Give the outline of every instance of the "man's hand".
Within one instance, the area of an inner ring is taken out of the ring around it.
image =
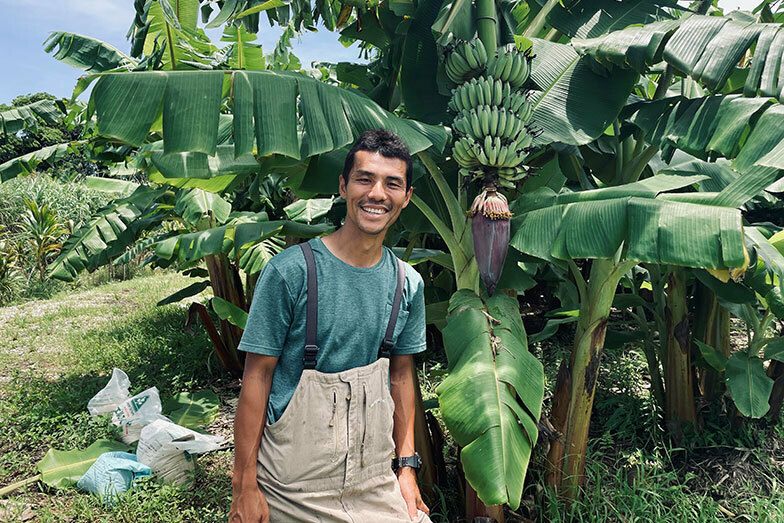
[[[417,484],[416,473],[414,469],[410,467],[402,467],[398,472],[398,479],[402,495],[407,504],[410,519],[413,521],[417,518],[417,509],[429,515],[429,509],[423,502],[420,491]]]
[[[229,515],[229,523],[270,523],[270,514],[268,505],[265,497],[258,487],[252,488],[239,492],[234,492],[232,498],[232,503]]]

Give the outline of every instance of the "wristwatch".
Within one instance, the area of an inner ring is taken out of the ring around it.
[[[392,469],[396,472],[399,468],[404,467],[409,467],[414,468],[416,472],[421,468],[422,464],[421,458],[419,454],[415,452],[414,456],[401,457],[397,457],[392,460]]]

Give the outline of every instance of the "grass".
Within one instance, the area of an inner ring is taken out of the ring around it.
[[[221,415],[207,430],[231,437],[232,412],[238,393],[238,381],[225,378],[200,327],[193,336],[182,331],[187,309],[179,304],[156,308],[155,302],[193,281],[176,273],[159,272],[132,280],[108,283],[95,288],[58,293],[52,298],[0,309],[0,331],[4,333],[0,357],[0,487],[36,475],[35,465],[49,448],[65,449],[84,448],[100,437],[114,438],[117,430],[105,420],[89,418],[85,403],[104,385],[115,365],[129,373],[133,394],[155,384],[164,397],[185,390],[213,389],[222,398]],[[549,497],[542,487],[545,444],[541,438],[534,453],[521,508],[508,514],[507,521],[600,522],[656,522],[784,521],[784,449],[784,423],[750,422],[734,429],[722,402],[702,411],[704,430],[686,435],[676,448],[660,430],[661,420],[648,391],[644,359],[636,350],[607,349],[602,362],[591,429],[584,496],[570,508]],[[36,483],[0,502],[0,520],[31,513],[36,521],[202,522],[225,521],[231,503],[231,450],[201,456],[192,489],[162,485],[150,480],[123,496],[114,507],[104,507],[99,500],[70,488],[57,491]],[[462,505],[457,484],[457,452],[447,433],[446,453],[449,480],[430,503],[435,522],[458,521]],[[571,340],[564,332],[533,349],[545,364],[549,392],[557,366]],[[432,400],[443,376],[444,362],[433,361],[433,354],[417,360],[424,400]]]
[[[117,430],[104,418],[92,419],[86,411],[86,403],[106,382],[113,367],[123,368],[130,377],[133,394],[153,385],[158,387],[163,398],[181,391],[211,388],[228,400],[237,396],[236,384],[225,379],[214,359],[209,341],[198,327],[193,335],[183,332],[186,309],[179,305],[155,307],[157,301],[191,282],[177,273],[161,272],[148,277],[113,283],[78,293],[60,293],[51,299],[0,309],[0,327],[7,341],[0,349],[0,485],[6,485],[37,474],[35,465],[49,448],[66,449],[84,448],[100,437],[114,438]],[[31,508],[39,521],[225,521],[230,503],[231,483],[231,451],[219,451],[200,458],[193,490],[149,482],[127,495],[113,508],[102,507],[100,501],[71,489],[52,491],[34,485],[14,494],[0,509],[0,519]],[[226,415],[217,423],[219,432],[227,432]]]

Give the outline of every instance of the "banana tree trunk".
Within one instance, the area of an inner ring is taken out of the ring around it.
[[[671,271],[668,279],[665,314],[667,327],[666,331],[667,365],[665,377],[666,397],[665,424],[670,433],[677,437],[680,433],[684,423],[688,423],[696,426],[696,417],[690,351],[691,340],[688,319],[688,312],[686,292],[686,275],[684,269],[676,268]]]
[[[719,305],[717,296],[700,282],[698,282],[696,292],[696,309],[695,313],[694,338],[719,351],[728,359],[730,355],[730,315],[728,311]],[[723,393],[723,379],[719,372],[711,368],[700,370],[699,390],[705,398],[709,400]]]
[[[437,460],[435,453],[442,452],[442,448],[435,448],[426,417],[418,376],[415,368],[413,370],[415,396],[415,420],[414,427],[415,447],[422,460],[422,466],[418,473],[418,477],[423,493],[427,494],[432,499],[436,499],[436,493],[433,487],[439,484]]]
[[[205,259],[210,281],[214,296],[221,298],[243,310],[248,310],[245,301],[245,295],[241,278],[238,271],[229,261],[224,254],[206,256]],[[241,374],[241,368],[244,358],[237,350],[243,331],[238,327],[226,320],[220,320],[219,324],[222,343],[224,348],[231,355],[231,361],[240,361],[240,367],[239,371]],[[236,375],[237,369],[231,368],[227,369]]]
[[[563,362],[558,374],[553,402],[553,426],[563,435],[560,440],[552,442],[547,461],[546,482],[567,502],[576,498],[583,482],[588,432],[595,390],[608,319],[616,288],[621,276],[634,266],[634,262],[616,262],[612,260],[593,260],[589,280],[581,295],[580,314],[572,352],[568,366]]]

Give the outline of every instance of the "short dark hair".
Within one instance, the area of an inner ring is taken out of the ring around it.
[[[359,151],[377,152],[387,158],[395,158],[404,161],[406,166],[406,191],[412,186],[412,173],[413,169],[411,156],[408,148],[398,135],[388,130],[379,128],[365,131],[355,142],[349,152],[346,158],[342,175],[346,183],[348,183],[350,173],[354,166],[355,155]]]

